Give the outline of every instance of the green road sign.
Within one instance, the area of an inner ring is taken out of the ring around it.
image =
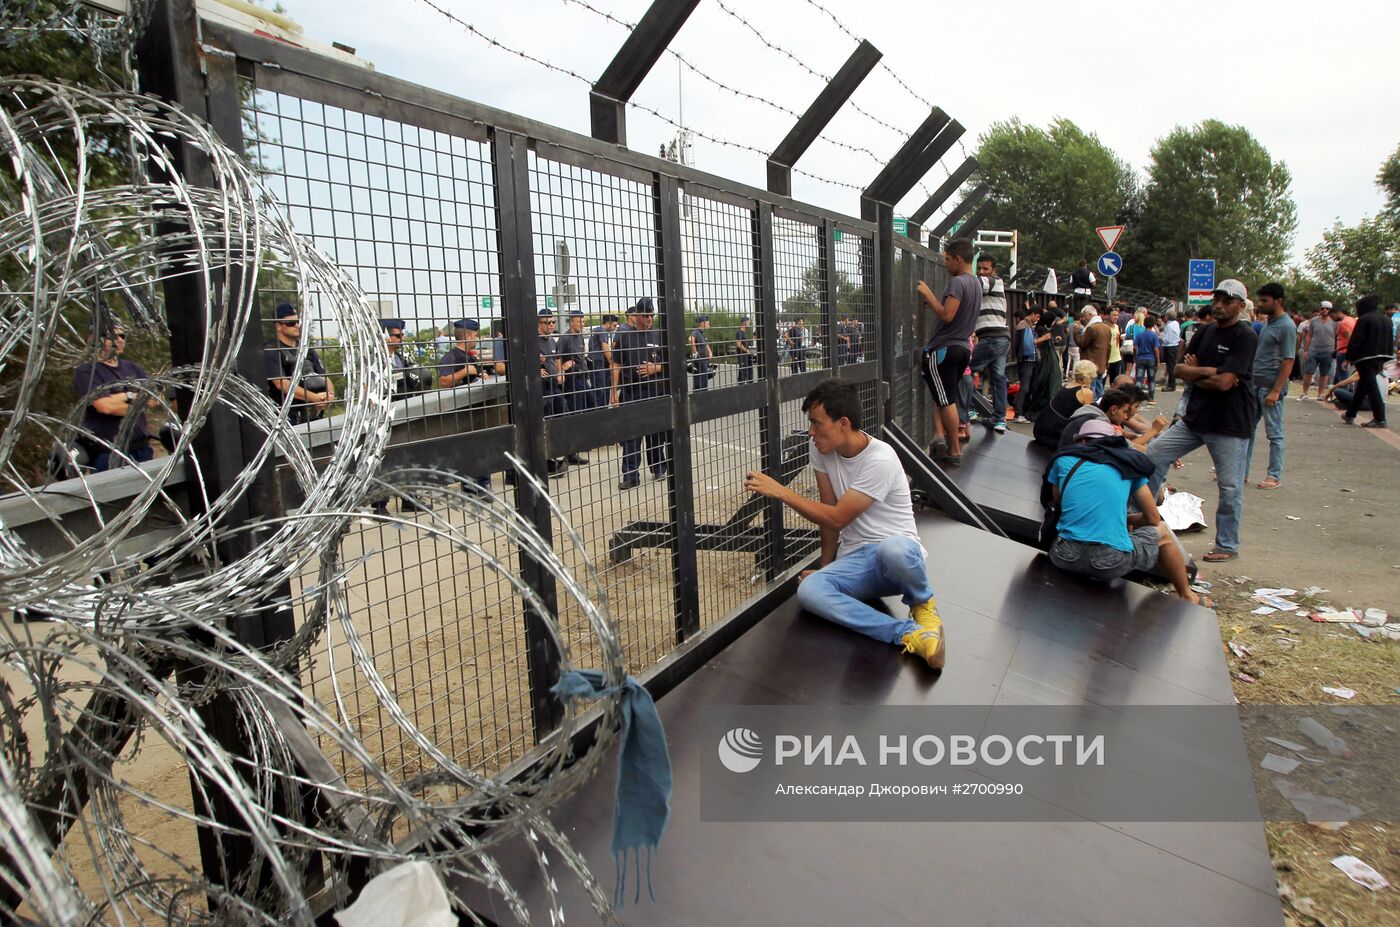
[[[480,305],[482,309],[489,309],[493,308],[493,300],[491,296],[486,296],[480,298]]]
[[[554,297],[547,295],[545,299],[546,299],[546,308],[555,308],[556,305]]]
[[[908,219],[905,217],[893,217],[893,233],[908,237]]]
[[[833,236],[835,242],[842,242],[842,231],[839,229],[833,229]]]

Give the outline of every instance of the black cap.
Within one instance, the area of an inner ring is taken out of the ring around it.
[[[290,303],[285,302],[278,305],[275,310],[275,319],[280,320],[295,315],[299,315],[298,310]]]
[[[394,318],[380,318],[379,323],[385,331],[396,328],[402,330],[406,328],[405,320]]]
[[[707,315],[700,315],[696,317],[696,325],[706,322],[710,321],[710,317]]]
[[[457,330],[464,330],[479,331],[480,327],[480,322],[476,319],[465,318],[457,320],[452,323],[452,327]]]
[[[603,323],[614,322],[618,322],[619,318],[616,314],[612,314],[603,314],[601,318]]]
[[[538,310],[538,316],[541,318],[550,318],[554,317],[554,311],[550,308],[546,307]]]
[[[629,314],[647,315],[651,315],[655,313],[654,303],[652,297],[641,297],[629,311]]]
[[[751,317],[745,316],[740,319],[740,324],[746,323],[751,321]]]

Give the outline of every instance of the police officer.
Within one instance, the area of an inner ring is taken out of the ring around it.
[[[840,367],[852,362],[853,353],[852,348],[852,327],[848,315],[843,314],[838,319],[835,327],[836,345],[836,365]]]
[[[568,320],[569,331],[557,338],[555,348],[560,368],[564,376],[564,398],[568,412],[578,412],[587,408],[588,394],[591,379],[587,351],[587,339],[584,333],[584,315],[579,309],[569,311]]]
[[[439,362],[437,370],[439,388],[450,388],[469,384],[482,378],[487,372],[487,365],[482,364],[477,351],[477,347],[480,324],[477,319],[459,319],[452,323],[454,343],[452,348],[445,352]]]
[[[564,414],[568,411],[564,392],[565,374],[561,366],[556,339],[553,334],[555,323],[554,310],[543,308],[538,311],[538,347],[544,415],[549,416]],[[548,471],[551,476],[560,476],[570,463],[580,464],[587,462],[587,457],[571,453],[567,458],[556,458],[548,461]]]
[[[617,314],[603,314],[601,324],[590,329],[588,343],[590,388],[587,394],[587,408],[600,408],[607,405],[612,376],[613,350],[619,320]]]
[[[756,360],[754,339],[751,327],[751,318],[746,316],[741,319],[739,328],[735,337],[735,348],[738,360],[738,382],[745,383],[753,381]]]
[[[713,356],[713,350],[708,341],[706,333],[710,326],[710,319],[708,315],[699,315],[696,320],[696,328],[691,332],[688,340],[689,356],[691,360],[692,390],[708,389],[713,374],[711,370],[711,360]]]
[[[387,349],[390,358],[393,387],[393,396],[395,400],[404,399],[422,392],[424,388],[423,368],[410,364],[403,351],[405,321],[401,319],[393,318],[383,318],[378,321],[383,330]]]
[[[628,324],[618,329],[613,351],[615,361],[610,402],[612,406],[662,396],[666,394],[665,356],[662,339],[652,331],[655,309],[651,297],[642,297],[628,312]],[[648,465],[655,479],[662,479],[670,468],[670,449],[666,432],[645,435]],[[624,441],[622,447],[622,476],[619,488],[624,490],[636,487],[639,483],[642,437],[632,437]]]

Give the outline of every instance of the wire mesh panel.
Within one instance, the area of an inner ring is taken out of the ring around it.
[[[773,221],[773,257],[775,290],[779,310],[778,327],[780,375],[792,375],[825,367],[823,350],[826,340],[827,269],[822,259],[821,226],[775,214]]]
[[[753,208],[710,198],[687,189],[681,200],[681,241],[686,308],[687,351],[691,390],[718,388],[763,379],[762,336],[759,313]]]
[[[508,422],[509,406],[502,378],[495,375],[489,335],[500,303],[494,180],[489,149],[483,142],[261,88],[243,82],[245,148],[267,186],[286,209],[296,229],[361,286],[383,318],[398,323],[386,326],[386,350],[394,355],[396,444]],[[313,325],[300,334],[314,345],[332,383],[341,389],[338,332]],[[291,281],[273,269],[260,280],[260,298],[270,326],[275,305],[298,302]],[[296,353],[281,325],[267,339],[274,352]],[[334,419],[337,407],[307,408],[308,417]]]
[[[465,521],[462,513],[439,509],[434,515],[396,498],[388,503],[390,520],[359,518],[340,544],[341,561],[351,565],[344,579],[346,614],[331,623],[304,667],[303,682],[322,705],[335,706],[343,719],[355,729],[375,760],[404,781],[429,770],[436,764],[422,749],[413,728],[458,764],[484,775],[493,773],[534,746],[525,650],[523,604],[502,574],[484,557],[470,554],[433,527],[440,518],[482,545],[487,556],[511,571],[517,568],[518,551],[506,539]],[[322,745],[353,787],[363,786],[356,764],[328,742]],[[318,577],[305,574],[298,593],[312,586]],[[511,494],[500,473],[495,475],[495,489]],[[405,716],[399,721],[390,710],[391,701]]]
[[[551,353],[543,365],[549,372],[544,381],[546,415],[579,412],[608,404],[611,374],[600,351],[589,350],[592,333],[604,324],[603,315],[617,315],[625,325],[627,310],[643,297],[651,297],[655,310],[655,341],[662,345],[656,246],[656,213],[652,183],[559,161],[531,151],[528,161],[540,345]],[[650,398],[650,391],[640,389],[619,397],[622,401]]]
[[[707,421],[691,428],[700,610],[702,626],[718,622],[763,588],[766,550],[764,498],[743,490],[743,478],[749,470],[763,470],[760,416],[756,410]]]
[[[629,673],[645,670],[676,647],[676,589],[672,559],[676,533],[669,479],[647,471],[636,487],[624,490],[618,485],[623,447],[611,445],[590,450],[586,463],[570,466],[562,476],[551,481],[550,492],[582,540],[582,550],[563,543],[560,524],[554,523],[556,548],[572,570],[582,573],[585,554],[598,571],[623,647]],[[566,605],[560,614],[560,625],[569,634],[586,635],[582,616],[576,605]],[[668,433],[653,435],[658,450],[667,446]],[[590,666],[587,650],[574,657],[579,666]],[[637,439],[643,456],[650,446],[645,436]]]
[[[874,241],[867,236],[842,233],[833,243],[833,258],[836,292],[833,335],[836,339],[836,357],[838,367],[875,359],[878,309],[875,297]]]
[[[794,399],[782,403],[780,420],[781,424],[783,473],[789,487],[799,494],[815,499],[818,495],[814,473],[810,467],[808,425],[806,414],[801,409],[802,399]],[[786,554],[790,563],[805,559],[819,552],[820,541],[815,527],[788,506],[783,506],[783,522],[786,541]]]

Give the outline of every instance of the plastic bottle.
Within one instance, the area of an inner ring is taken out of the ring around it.
[[[1344,757],[1351,755],[1345,741],[1335,735],[1331,731],[1311,717],[1301,719],[1298,723],[1298,730],[1319,746],[1325,749],[1334,756]]]

